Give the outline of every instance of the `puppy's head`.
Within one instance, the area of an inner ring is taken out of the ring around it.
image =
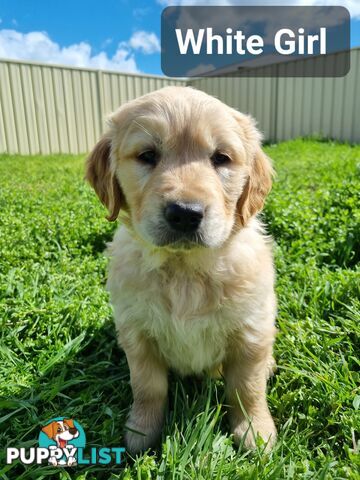
[[[95,147],[87,160],[87,178],[109,211],[109,220],[115,220],[121,208],[127,211],[133,229],[143,239],[154,246],[181,249],[197,246],[214,247],[221,246],[236,228],[244,226],[263,206],[265,198],[271,187],[272,168],[270,162],[261,149],[261,138],[251,118],[236,111],[211,96],[188,87],[167,87],[161,90],[148,94],[124,105],[110,117],[108,131]]]

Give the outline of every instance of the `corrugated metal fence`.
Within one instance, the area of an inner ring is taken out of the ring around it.
[[[360,143],[360,48],[351,50],[351,67],[349,72],[345,77],[333,78],[306,78],[286,77],[287,71],[293,68],[293,61],[278,65],[278,77],[236,78],[208,78],[195,79],[189,82],[193,86],[217,97],[223,101],[245,113],[249,113],[256,118],[266,140],[280,141],[301,136],[317,135],[353,143]],[[316,62],[323,62],[322,57],[299,61],[308,63],[307,68],[311,70]],[[334,54],[334,69],[342,59],[342,53]],[[266,74],[266,67],[262,68]]]
[[[174,80],[163,77],[127,74],[76,68],[4,60],[0,62],[0,152],[28,154],[45,153],[84,153],[91,149],[103,131],[106,115],[117,108],[123,103],[153,90],[169,85],[184,84],[182,80]]]
[[[279,76],[275,78],[210,78],[194,79],[187,82],[158,76],[137,75],[5,60],[0,61],[0,152],[28,154],[45,153],[83,153],[90,150],[101,134],[106,116],[124,102],[167,85],[191,85],[218,97],[225,102],[243,112],[252,114],[257,120],[266,140],[279,141],[299,136],[318,135],[355,143],[360,141],[360,49],[353,49],[351,53],[351,69],[347,76],[342,78],[288,78]],[[285,74],[290,63],[279,65],[279,75]],[[312,62],[323,60],[315,58]]]

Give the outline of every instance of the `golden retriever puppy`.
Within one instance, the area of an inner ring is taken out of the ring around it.
[[[119,342],[127,357],[133,394],[133,403],[127,423],[126,443],[129,451],[135,453],[155,445],[161,433],[167,397],[169,368],[183,375],[213,371],[221,365],[226,385],[231,432],[238,443],[242,438],[246,448],[254,447],[257,434],[270,446],[275,442],[276,430],[266,402],[266,383],[272,359],[272,349],[275,333],[276,302],[274,292],[274,272],[271,247],[256,217],[271,187],[272,168],[269,160],[261,149],[260,136],[251,118],[234,110],[213,97],[189,87],[166,87],[125,104],[109,117],[107,132],[94,148],[87,161],[87,178],[109,212],[108,219],[113,221],[120,215],[121,223],[108,250],[111,259],[107,286],[110,292]]]

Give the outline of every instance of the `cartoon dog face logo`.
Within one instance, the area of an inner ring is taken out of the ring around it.
[[[49,438],[55,441],[58,447],[63,449],[67,446],[67,442],[79,436],[79,432],[75,426],[73,419],[64,419],[59,421],[54,421],[49,424],[45,426],[41,429]]]
[[[58,417],[50,420],[48,424],[42,426],[39,435],[39,447],[44,448],[49,450],[48,461],[50,465],[62,467],[77,465],[78,448],[83,449],[86,444],[86,438],[84,430],[78,421],[63,417]]]

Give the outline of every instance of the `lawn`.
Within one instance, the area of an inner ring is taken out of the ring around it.
[[[161,448],[154,454],[149,452],[133,460],[128,458],[121,467],[79,467],[69,470],[40,466],[5,465],[4,446],[36,446],[40,426],[51,418],[62,415],[77,419],[85,429],[88,444],[94,446],[122,446],[122,430],[131,401],[128,370],[124,355],[117,346],[105,285],[107,261],[103,254],[105,243],[111,238],[116,225],[105,221],[105,211],[83,178],[83,157],[62,155],[30,157],[1,156],[0,164],[0,479],[72,478],[77,479],[266,479],[359,479],[360,462],[356,451],[360,433],[359,346],[360,292],[360,147],[313,141],[296,140],[265,148],[274,161],[277,177],[263,216],[274,238],[279,306],[277,324],[279,331],[275,348],[278,369],[268,388],[269,404],[279,430],[279,442],[268,457],[260,450],[250,453],[237,452],[227,432],[222,381],[183,379],[171,374],[169,408]]]

